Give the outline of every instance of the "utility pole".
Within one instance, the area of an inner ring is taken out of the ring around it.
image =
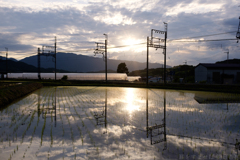
[[[167,35],[167,31],[168,25],[165,21],[164,23],[165,27],[165,43],[164,47],[165,45],[164,50],[164,84],[166,84],[166,47]]]
[[[239,21],[238,30],[236,34],[237,42],[238,43],[240,39],[240,18],[239,16]],[[240,6],[239,5],[239,7],[240,7]]]
[[[57,44],[56,35],[55,38],[55,44],[54,49],[55,55],[54,59],[55,57],[55,82],[56,80],[56,52]]]
[[[107,47],[108,35],[106,34],[102,34],[105,35],[105,80],[107,84]]]
[[[158,48],[162,48],[164,50],[163,55],[164,53],[164,84],[166,84],[166,48],[167,34],[167,30],[168,24],[164,22],[165,27],[165,31],[155,30],[157,29],[151,29],[151,37],[150,41],[148,36],[147,39],[147,80],[146,84],[148,87],[148,63],[149,47],[157,48],[155,49],[157,50]],[[154,37],[153,32],[154,34],[154,32],[159,34],[163,34],[165,35],[164,39],[162,38]],[[161,45],[162,42],[164,42],[164,45]],[[154,41],[155,40],[157,41]]]
[[[146,125],[147,135],[147,139],[148,137],[149,128],[148,125],[148,89],[146,89]]]
[[[184,61],[186,62],[182,62],[186,65],[187,65],[187,60]]]
[[[149,42],[149,37],[147,37],[147,64],[145,65],[147,65],[146,69],[147,69],[146,73],[147,71],[146,81],[146,85],[148,88],[148,75],[149,77],[148,72],[148,68],[149,64],[148,66],[149,62],[149,44],[148,46]]]
[[[38,79],[41,80],[41,78],[40,71],[41,73],[40,68],[40,48],[38,48]]]
[[[8,49],[9,48],[5,47],[6,51],[6,79],[8,79]]]
[[[38,76],[39,80],[41,80],[40,69],[40,56],[48,56],[46,57],[51,56],[54,58],[55,68],[55,82],[56,80],[56,56],[57,50],[56,52],[57,44],[56,35],[55,37],[55,41],[54,46],[44,46],[43,44],[42,48],[42,52],[40,52],[40,48],[38,48]],[[45,47],[46,49],[49,48],[46,52],[44,49]],[[54,49],[54,51],[48,50],[50,49]],[[55,54],[52,54],[53,53]]]
[[[164,89],[164,117],[163,121],[164,127],[164,140],[166,143],[166,92]]]
[[[228,64],[229,56],[229,50],[228,48],[227,52],[223,52],[226,53],[227,53],[227,62]]]
[[[102,34],[105,35],[105,43],[98,42],[94,42],[97,44],[96,48],[94,52],[94,56],[96,56],[96,54],[101,54],[103,55],[103,59],[105,62],[105,81],[107,84],[107,47],[108,35],[106,34]]]
[[[186,81],[186,75],[187,65],[187,61],[186,59],[184,63],[183,61],[184,65],[183,67],[184,73],[184,84]]]
[[[107,88],[105,88],[105,128],[107,132]]]

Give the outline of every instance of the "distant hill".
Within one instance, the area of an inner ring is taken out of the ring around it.
[[[229,60],[219,61],[215,63],[228,64],[240,64],[240,59],[230,59]]]
[[[0,56],[0,60],[4,60],[5,62],[6,57]],[[17,62],[17,60],[13,58],[8,58],[8,60],[11,60]]]
[[[31,65],[27,64],[23,62],[14,61],[10,60],[8,60],[8,72],[13,73],[30,72],[38,72],[38,68],[35,67]],[[5,59],[4,61],[0,61],[0,72],[5,72],[6,70],[6,66]],[[55,71],[55,68],[51,68],[45,69],[46,68],[41,68],[41,72],[50,73]],[[69,72],[67,71],[61,70],[57,70],[57,72]]]
[[[66,71],[73,72],[96,72],[105,70],[105,63],[102,58],[97,58],[83,55],[79,55],[71,53],[57,53],[57,69],[68,70]],[[134,61],[108,59],[108,70],[112,70],[116,72],[118,64],[125,62],[129,70],[129,71],[145,69],[146,67],[146,63],[142,63]],[[52,61],[53,57],[49,57],[41,56],[41,67],[44,68],[54,68],[54,62]],[[37,56],[38,55],[25,58],[21,60],[20,61],[28,64],[37,67]],[[162,67],[162,64],[156,63],[149,63],[149,68],[158,68]]]

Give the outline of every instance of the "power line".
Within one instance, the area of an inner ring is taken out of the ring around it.
[[[173,41],[177,40],[186,39],[198,38],[205,37],[213,36],[226,34],[231,33],[236,33],[236,31],[232,31],[230,32],[226,32],[214,34],[207,35],[199,36],[192,37],[184,38],[176,39],[170,40],[168,41]]]
[[[219,39],[205,40],[196,40],[182,41],[170,41],[170,43],[181,42],[204,42],[217,41],[224,41],[237,40],[236,38],[234,39]]]

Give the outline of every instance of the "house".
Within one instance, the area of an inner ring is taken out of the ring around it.
[[[160,77],[152,77],[147,81],[155,83],[159,82],[162,78]]]
[[[240,64],[232,64],[214,63],[199,63],[195,68],[195,81],[196,83],[203,82],[217,84],[233,84],[240,83]]]

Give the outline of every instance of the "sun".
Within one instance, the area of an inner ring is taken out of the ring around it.
[[[127,38],[123,40],[122,39],[122,44],[128,46],[130,47],[128,48],[134,47],[132,46],[137,45],[143,42],[142,40],[130,37]]]
[[[124,44],[127,45],[132,45],[137,43],[137,40],[133,38],[129,38],[125,40],[124,39]]]

